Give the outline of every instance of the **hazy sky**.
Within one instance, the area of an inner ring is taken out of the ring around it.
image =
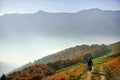
[[[16,38],[12,39],[14,38],[8,36],[8,37],[6,40],[1,38],[0,46],[0,61],[8,62],[21,65],[26,63],[30,61],[33,61],[49,54],[57,52],[63,49],[77,45],[84,44],[96,44],[96,43],[100,44],[104,43],[108,44],[119,40],[119,39],[108,37],[109,38],[100,37],[91,37],[94,38],[89,40],[86,38],[79,39],[77,38],[71,38],[57,37],[43,36],[37,37],[39,36],[34,36],[32,39],[28,37],[23,38],[25,39]],[[41,10],[49,12],[76,12],[84,9],[95,8],[99,8],[105,10],[120,10],[120,0],[0,0],[0,15],[11,13],[34,13],[38,11],[39,10]],[[1,33],[0,35],[2,35]],[[96,40],[94,39],[96,38]]]

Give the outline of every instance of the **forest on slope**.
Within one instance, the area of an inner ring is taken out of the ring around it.
[[[72,47],[61,51],[57,53],[51,54],[53,55],[49,55],[45,57],[44,57],[41,59],[34,61],[35,64],[37,64],[41,63],[46,64],[50,62],[53,62],[59,60],[63,60],[73,58],[75,56],[76,57],[80,57],[78,56],[82,57],[86,55],[84,54],[91,54],[91,56],[95,58],[96,57],[103,55],[110,52],[112,50],[110,49],[105,45],[103,44],[101,45],[94,44],[90,46],[88,45],[84,45]]]

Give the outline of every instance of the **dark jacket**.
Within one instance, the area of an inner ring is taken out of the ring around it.
[[[93,64],[91,57],[88,61],[88,65],[90,68]]]

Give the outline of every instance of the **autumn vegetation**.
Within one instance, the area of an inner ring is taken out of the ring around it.
[[[79,45],[81,46],[78,45],[74,47],[71,47],[69,48],[58,52],[44,57],[40,59],[34,61],[34,64],[42,64],[40,63],[45,64],[52,62],[55,62],[56,61],[70,59],[68,60],[75,58],[75,59],[78,58],[81,60],[81,59],[84,60],[84,58],[88,57],[86,56],[88,55],[92,55],[93,57],[94,58],[99,57],[108,53],[112,50],[110,49],[105,45],[103,43],[102,45],[94,44],[92,45]],[[86,57],[84,57],[85,55]]]
[[[92,45],[90,46],[82,45],[82,48],[78,46],[77,46],[73,49],[70,51],[75,52],[73,56],[70,56],[66,59],[57,60],[52,62],[47,63],[47,65],[55,69],[56,70],[63,69],[61,68],[67,67],[71,65],[73,65],[79,63],[86,63],[88,59],[88,58],[93,57],[91,58],[96,58],[106,54],[106,53],[110,52],[110,49],[106,49],[108,48],[104,45],[98,46],[100,45]],[[78,51],[81,49],[82,49],[82,51]],[[67,51],[66,49],[65,51]]]
[[[79,79],[81,75],[85,72],[86,68],[86,64],[80,64],[82,65],[78,65],[72,68],[65,71],[64,71],[57,73],[56,74],[42,79],[43,80],[75,80]]]
[[[15,72],[14,71],[11,75],[10,73],[7,78],[9,79],[7,80],[40,80],[45,77],[55,74],[55,73],[54,69],[51,68],[46,65],[42,64],[38,64],[30,66],[26,68],[25,68],[22,70]]]
[[[112,57],[108,62],[109,65],[114,71],[115,72],[119,74],[120,74],[120,52],[112,56],[110,57]]]

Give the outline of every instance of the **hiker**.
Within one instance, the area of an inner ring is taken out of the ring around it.
[[[91,58],[90,58],[87,63],[88,64],[88,68],[90,72],[92,69],[92,67],[93,63]]]

